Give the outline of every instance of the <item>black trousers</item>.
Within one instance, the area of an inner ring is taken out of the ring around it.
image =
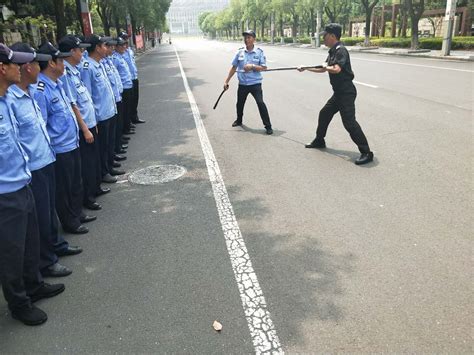
[[[260,115],[265,128],[271,128],[271,124],[269,114],[266,105],[263,100],[263,93],[262,88],[260,84],[244,86],[246,85],[239,85],[238,89],[237,98],[237,102],[236,106],[237,110],[237,121],[242,123],[242,120],[244,111],[244,107],[248,94],[251,94],[254,98],[257,104]]]
[[[133,88],[129,88],[131,89],[124,89],[123,94],[122,92],[123,112],[123,123],[124,121],[122,132],[126,132],[130,130],[130,124],[131,124],[134,112],[133,104],[134,94]]]
[[[96,126],[89,129],[94,138],[94,143],[87,143],[81,130],[79,133],[80,135],[80,144],[81,166],[83,189],[83,204],[95,202],[95,197],[101,183],[102,178],[100,158],[99,143],[98,135]]]
[[[334,94],[320,111],[319,116],[318,125],[316,133],[316,139],[323,139],[326,135],[328,127],[334,115],[338,112],[340,113],[344,127],[349,133],[352,140],[358,146],[360,153],[368,153],[370,150],[367,140],[360,126],[356,120],[355,113],[355,104],[356,94],[336,95]]]
[[[118,117],[118,113],[112,117],[109,121],[110,121],[109,126],[108,142],[107,149],[107,165],[109,169],[109,173],[113,167],[113,165],[115,153],[115,152],[116,130]]]
[[[0,194],[0,282],[2,286],[4,296],[8,304],[9,309],[13,310],[30,305],[30,300],[28,296],[36,292],[44,284],[39,271],[40,253],[40,243],[35,204],[33,194],[28,185],[18,191],[4,194]]]
[[[58,262],[56,253],[68,248],[69,244],[59,232],[59,223],[56,211],[56,188],[55,171],[54,162],[42,168],[32,172],[31,189],[33,193],[34,197],[37,216],[40,240],[40,271]]]
[[[138,79],[134,79],[133,81],[132,79],[133,85],[133,89],[132,110],[131,119],[132,123],[135,123],[138,119],[138,114],[139,94],[139,81]]]
[[[122,138],[124,123],[124,109],[123,92],[122,95],[122,101],[116,103],[117,107],[117,117],[115,130],[114,149],[115,153],[118,153],[121,149],[122,142]]]
[[[81,225],[80,218],[82,212],[83,196],[81,164],[80,149],[78,148],[66,153],[58,153],[56,156],[55,170],[56,180],[56,205],[58,216],[63,228],[68,229],[76,229]]]
[[[109,157],[108,151],[110,143],[110,139],[109,139],[111,119],[109,119],[104,121],[100,121],[98,124],[99,151],[101,169],[101,178],[106,175],[110,173],[110,169],[108,155]]]

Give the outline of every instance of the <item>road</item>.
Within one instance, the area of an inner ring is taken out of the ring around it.
[[[243,127],[233,128],[237,84],[234,78],[216,110],[212,109],[239,44],[174,38],[173,45],[163,45],[139,59],[141,93],[140,116],[147,120],[133,137],[124,167],[130,172],[153,165],[175,164],[185,167],[188,173],[174,181],[157,185],[137,185],[126,181],[112,186],[114,192],[101,199],[104,208],[86,236],[68,236],[69,241],[86,249],[82,255],[63,259],[75,272],[65,280],[66,293],[37,304],[50,315],[46,325],[30,329],[9,318],[4,300],[0,300],[0,348],[2,353],[250,353],[263,349],[258,335],[271,336],[273,349],[291,353],[399,353],[472,353],[473,300],[472,273],[473,151],[472,124],[474,64],[358,53],[351,56],[357,83],[357,116],[377,159],[371,164],[359,168],[352,163],[359,155],[337,115],[329,127],[326,151],[304,149],[304,143],[313,139],[318,112],[332,93],[326,74],[287,72],[264,73],[264,92],[275,134],[267,137],[251,96],[246,104]],[[327,57],[323,50],[263,46],[270,67],[319,64]],[[259,295],[246,294],[235,256],[240,253],[251,260],[251,276]],[[256,315],[247,313],[254,301],[266,312],[260,333],[253,328]],[[212,329],[214,319],[224,324],[220,334]],[[229,238],[235,238],[236,248],[229,247]],[[182,77],[186,76],[190,91],[186,91]],[[190,109],[190,94],[197,104]],[[175,49],[183,65],[182,75]]]

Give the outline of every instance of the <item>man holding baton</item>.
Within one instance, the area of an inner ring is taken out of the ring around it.
[[[326,65],[320,69],[306,69],[302,67],[297,68],[300,72],[307,70],[317,73],[321,73],[328,72],[334,93],[320,112],[318,125],[315,139],[304,147],[309,148],[316,148],[321,149],[326,147],[325,138],[328,126],[335,114],[340,111],[343,124],[354,142],[358,147],[361,155],[355,162],[356,165],[366,164],[373,161],[374,154],[370,150],[367,140],[362,130],[355,117],[355,101],[357,94],[353,81],[354,75],[352,71],[349,54],[346,48],[340,43],[341,31],[341,25],[332,23],[326,26],[322,33],[325,45],[330,48],[328,57],[326,61]]]
[[[237,74],[239,82],[237,104],[237,118],[232,125],[234,127],[242,125],[244,107],[248,94],[252,95],[256,101],[262,121],[268,135],[274,134],[273,132],[267,108],[263,100],[263,94],[261,86],[262,80],[262,76],[260,72],[266,70],[266,59],[262,49],[255,47],[256,33],[252,30],[248,30],[243,32],[245,47],[240,48],[236,54],[232,62],[232,66],[226,79],[224,85],[224,90],[229,89],[229,82],[237,70]]]

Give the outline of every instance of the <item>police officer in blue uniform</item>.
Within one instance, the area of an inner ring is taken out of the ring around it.
[[[43,117],[46,121],[48,133],[50,137],[52,146],[56,153],[55,171],[56,175],[56,206],[59,219],[65,231],[76,234],[83,234],[88,232],[88,228],[81,224],[95,220],[96,216],[88,216],[82,213],[83,194],[80,152],[79,147],[79,127],[71,105],[73,101],[66,95],[62,83],[59,79],[64,73],[64,63],[63,58],[71,56],[70,52],[66,53],[61,52],[50,43],[46,42],[39,48],[38,53],[49,54],[53,59],[49,61],[40,61],[41,72],[34,97],[38,103]]]
[[[58,263],[58,256],[81,254],[82,249],[68,244],[59,232],[59,224],[56,212],[55,192],[56,188],[54,164],[56,159],[41,111],[36,102],[33,98],[40,69],[38,60],[49,61],[51,56],[43,54],[37,54],[33,48],[25,43],[16,43],[10,48],[15,51],[33,54],[35,58],[32,62],[21,65],[21,82],[10,86],[8,90],[8,95],[11,100],[11,108],[17,120],[20,142],[29,158],[28,166],[32,174],[31,186],[35,200],[40,237],[40,269],[43,276],[57,277],[70,275],[72,271],[68,268]]]
[[[20,53],[11,51],[6,45],[0,43],[0,280],[5,298],[12,316],[27,325],[38,325],[47,321],[47,314],[32,304],[37,300],[54,296],[64,291],[65,287],[61,284],[50,285],[43,282],[39,269],[40,256],[39,249],[40,242],[34,198],[29,184],[31,180],[31,173],[28,167],[28,157],[18,139],[17,123],[10,105],[12,100],[5,95],[10,85],[20,82],[20,69],[18,65],[34,61],[34,55],[30,53]]]
[[[133,87],[132,112],[131,122],[134,124],[141,124],[147,122],[138,117],[139,90],[139,86],[138,71],[135,60],[135,54],[132,48],[129,47],[128,42],[129,38],[127,32],[121,32],[120,36],[124,39],[126,43],[124,45],[126,49],[125,53],[123,54],[124,58],[129,66],[130,71],[132,76]]]
[[[356,119],[355,114],[355,101],[357,94],[356,88],[353,83],[354,75],[352,71],[349,54],[347,50],[340,42],[342,27],[338,24],[333,23],[326,26],[324,31],[320,35],[324,36],[324,44],[330,48],[328,57],[324,68],[320,69],[308,69],[311,71],[318,73],[328,72],[330,80],[334,93],[320,112],[317,130],[315,139],[304,147],[309,148],[313,148],[322,149],[326,147],[325,140],[327,129],[334,115],[338,112],[340,113],[344,127],[349,133],[352,140],[358,147],[361,155],[355,162],[356,165],[362,165],[373,161],[374,154],[370,149],[366,137]],[[301,67],[300,72],[305,71]]]
[[[124,55],[127,49],[126,46],[126,42],[123,38],[119,37],[117,39],[117,44],[112,58],[114,66],[117,68],[123,87],[122,99],[123,103],[123,120],[122,124],[118,127],[117,131],[118,141],[124,138],[122,135],[123,131],[130,131],[131,125],[131,118],[133,114],[133,108],[132,110],[133,100],[133,85],[132,76],[130,72],[129,66],[124,57]]]
[[[104,67],[100,61],[106,56],[107,50],[106,43],[112,38],[92,35],[85,40],[92,46],[88,48],[88,55],[84,61],[81,73],[81,77],[91,96],[93,101],[98,124],[100,153],[102,172],[102,181],[108,183],[115,183],[118,179],[111,175],[112,168],[109,163],[110,137],[110,128],[111,120],[114,119],[117,112],[113,90]]]
[[[232,125],[234,127],[242,125],[244,107],[248,94],[252,95],[256,101],[262,121],[268,135],[273,134],[272,126],[270,120],[268,110],[263,100],[263,93],[261,84],[263,79],[260,72],[266,70],[266,59],[263,50],[259,48],[255,48],[255,42],[256,36],[255,32],[251,30],[243,31],[244,41],[246,46],[239,49],[232,62],[232,66],[226,79],[224,85],[224,89],[229,89],[229,82],[237,70],[237,74],[239,82],[237,104],[237,118]]]
[[[65,91],[72,102],[72,107],[79,126],[79,144],[81,159],[81,167],[83,187],[83,206],[88,209],[93,210],[99,210],[103,207],[97,203],[96,198],[97,192],[101,190],[101,182],[102,180],[99,147],[97,128],[97,122],[92,99],[87,89],[82,81],[80,72],[77,66],[79,65],[82,57],[82,51],[91,45],[82,42],[73,35],[67,35],[59,41],[58,45],[60,52],[70,52],[72,55],[64,59],[65,70],[64,75],[60,77],[62,83]]]
[[[126,149],[129,146],[123,146],[120,144],[120,149],[116,150],[117,145],[116,142],[116,133],[119,121],[123,121],[123,113],[122,100],[123,86],[117,70],[112,62],[111,57],[115,49],[117,41],[112,39],[106,43],[107,52],[105,57],[101,61],[101,63],[104,67],[108,78],[111,84],[114,95],[117,112],[115,118],[111,121],[109,137],[108,159],[108,163],[111,168],[111,175],[122,175],[126,172],[117,168],[118,163],[114,161],[115,152],[118,154],[122,154],[126,153]]]

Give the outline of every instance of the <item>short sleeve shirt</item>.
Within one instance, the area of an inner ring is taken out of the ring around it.
[[[45,121],[42,116],[41,111],[37,103],[33,98],[35,88],[30,86],[27,93],[16,85],[11,85],[8,90],[7,95],[10,99],[10,106],[14,114],[18,128],[18,137],[23,148],[27,154],[29,159],[28,166],[31,171],[36,171],[54,162],[55,160],[55,155],[47,130]]]
[[[252,64],[260,66],[266,66],[266,58],[262,49],[254,47],[250,52],[245,47],[241,47],[235,55],[232,62],[232,66],[237,67],[237,74],[239,82],[239,85],[249,86],[250,85],[261,84],[263,78],[261,72],[254,71],[244,72],[244,66],[247,64]]]
[[[340,43],[336,43],[329,51],[328,57],[326,61],[328,66],[331,66],[337,64],[341,67],[341,72],[337,74],[329,74],[330,80],[333,90],[337,94],[355,94],[356,92],[355,86],[353,84],[354,74],[352,70],[351,65],[349,53],[345,47]]]

